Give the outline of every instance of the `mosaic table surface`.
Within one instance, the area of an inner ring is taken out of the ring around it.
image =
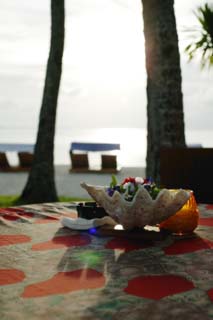
[[[76,217],[75,203],[50,203],[43,204],[0,209],[0,320],[51,319],[81,319],[86,320],[107,319],[183,319],[184,315],[189,319],[213,319],[213,205],[199,204],[200,217],[199,224],[192,237],[178,238],[171,235],[162,240],[156,241],[147,241],[122,237],[98,236],[88,231],[75,231],[61,226],[60,216]]]

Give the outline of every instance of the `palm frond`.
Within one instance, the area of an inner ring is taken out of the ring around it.
[[[204,5],[197,8],[197,11],[194,12],[195,16],[196,16],[200,26],[199,30],[195,31],[196,35],[198,40],[193,41],[193,42],[186,46],[185,51],[188,54],[189,60],[193,59],[195,55],[199,52],[201,53],[201,66],[203,67],[208,64],[210,65],[208,66],[213,66],[213,7],[210,7],[206,2]]]

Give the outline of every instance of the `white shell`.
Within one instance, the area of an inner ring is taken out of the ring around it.
[[[98,204],[103,207],[108,214],[118,223],[123,225],[124,229],[131,229],[135,227],[143,227],[146,225],[155,225],[167,219],[181,209],[190,197],[190,191],[182,190],[184,189],[174,190],[162,189],[155,200],[153,200],[147,190],[142,186],[139,187],[132,201],[128,201],[124,199],[124,196],[117,191],[115,191],[112,197],[107,194],[107,187],[90,185],[82,182],[81,185]]]
[[[108,216],[106,216],[102,218],[91,219],[77,218],[63,217],[61,220],[61,224],[65,227],[67,227],[74,230],[87,230],[96,227],[104,225],[112,225],[114,226],[116,224],[114,220],[110,217]]]

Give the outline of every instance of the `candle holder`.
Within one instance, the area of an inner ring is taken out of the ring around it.
[[[191,233],[195,230],[198,224],[199,216],[199,212],[196,201],[193,191],[190,191],[190,198],[176,214],[170,217],[166,220],[160,223],[160,228],[168,230],[174,233],[179,235]]]

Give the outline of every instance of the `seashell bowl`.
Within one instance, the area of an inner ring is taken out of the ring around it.
[[[155,226],[166,220],[180,210],[189,199],[191,196],[191,191],[180,189],[176,190],[162,189],[154,200],[143,185],[140,185],[132,201],[127,201],[122,194],[117,191],[115,191],[111,197],[107,192],[107,187],[87,184],[84,182],[80,184],[96,202],[99,205],[105,209],[105,210],[117,223],[122,225],[124,229],[129,230],[134,228],[143,227],[148,225]]]

